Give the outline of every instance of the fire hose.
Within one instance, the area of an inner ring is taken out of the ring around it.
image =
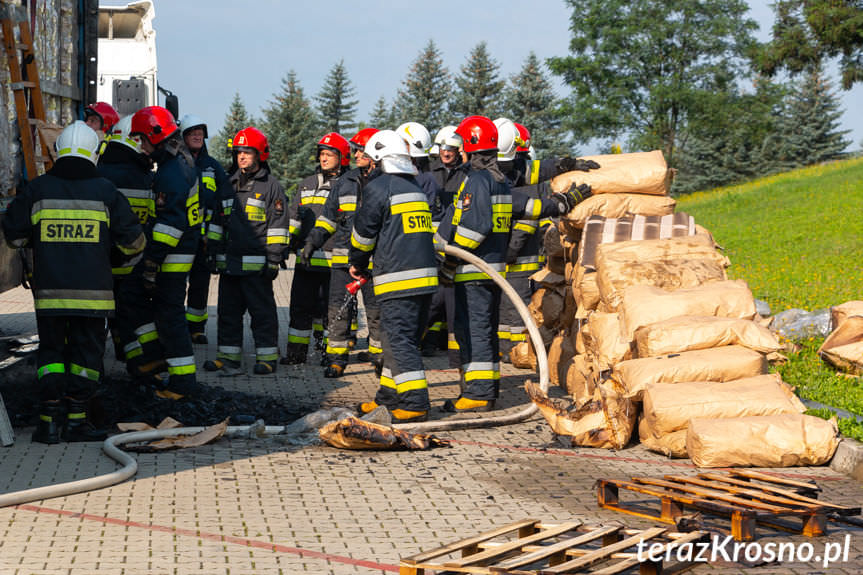
[[[108,487],[122,482],[137,474],[137,459],[120,449],[121,445],[153,441],[183,435],[191,435],[203,431],[205,427],[184,427],[180,428],[123,433],[110,437],[104,441],[102,449],[105,454],[123,467],[113,472],[95,477],[19,491],[0,495],[0,508],[39,500],[65,496]],[[536,353],[540,388],[547,393],[549,381],[547,357],[541,336],[525,304],[505,279],[485,262],[471,253],[448,244],[444,251],[448,254],[462,259],[475,266],[488,275],[498,285],[515,306],[526,326]],[[431,421],[419,423],[399,424],[394,427],[406,430],[428,432],[457,430],[508,425],[524,421],[537,412],[536,406],[531,402],[515,413],[495,416],[445,421]],[[229,426],[224,435],[228,437],[237,436],[248,437],[252,426]],[[284,431],[284,426],[266,426],[263,430],[264,435],[276,435]]]

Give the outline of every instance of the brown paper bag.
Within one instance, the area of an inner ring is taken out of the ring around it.
[[[836,306],[831,307],[831,329],[835,331],[846,318],[853,316],[863,316],[863,301],[858,301],[849,301]]]
[[[551,383],[562,387],[566,387],[566,375],[569,365],[575,353],[571,340],[567,335],[557,334],[548,350],[548,358],[549,378]]]
[[[619,318],[618,314],[595,311],[590,313],[582,333],[587,351],[594,357],[599,370],[609,369],[620,362],[632,357],[630,342],[621,337]]]
[[[687,458],[686,443],[687,430],[685,429],[658,436],[654,434],[652,430],[643,417],[640,420],[638,428],[639,432],[639,440],[646,448],[673,458]]]
[[[812,416],[800,414],[743,417],[730,419],[693,419],[688,426],[686,442],[687,453],[697,467],[787,467],[823,465],[831,459],[839,443],[838,430],[835,420],[828,421]]]
[[[578,230],[582,229],[588,218],[592,215],[597,215],[609,218],[618,218],[635,214],[650,216],[663,216],[673,213],[677,201],[667,196],[660,196],[631,193],[594,195],[581,202],[565,215],[561,217],[559,226],[564,235],[573,238],[580,237]]]
[[[734,345],[710,349],[683,352],[664,356],[626,360],[616,364],[613,369],[611,377],[626,389],[630,398],[641,402],[643,390],[649,385],[659,383],[714,382],[724,382],[747,378],[768,373],[768,362],[763,354],[741,346]]]
[[[579,406],[589,401],[593,398],[595,391],[594,378],[591,364],[587,356],[583,355],[575,355],[569,365],[566,375],[566,388],[567,392],[572,398],[575,405]]]
[[[640,327],[636,330],[634,335],[637,357],[643,358],[732,345],[740,345],[765,354],[776,352],[782,348],[772,331],[752,320],[706,316],[679,316]]]
[[[685,428],[691,418],[729,418],[756,415],[770,415],[805,412],[806,408],[777,374],[768,374],[727,382],[656,383],[647,385],[643,393],[643,409],[645,418],[655,434],[664,434]]]
[[[535,371],[537,370],[537,359],[530,340],[526,341],[520,342],[510,350],[510,360],[513,366],[519,369],[529,369]]]
[[[670,184],[670,177],[666,162],[661,151],[655,150],[650,152],[588,156],[584,158],[592,160],[599,164],[600,168],[588,171],[575,171],[564,173],[552,179],[551,187],[554,192],[562,192],[570,188],[573,183],[580,184],[585,183],[590,185],[594,194],[608,194],[631,193],[658,195],[667,195]]]
[[[822,359],[839,369],[854,374],[863,373],[863,316],[852,315],[840,320],[838,326],[825,340],[818,352]]]

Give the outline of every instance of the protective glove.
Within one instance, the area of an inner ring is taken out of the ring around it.
[[[569,212],[579,203],[592,196],[592,191],[590,185],[586,184],[579,184],[573,183],[567,191],[552,194],[552,198],[558,202],[561,215]]]
[[[556,166],[558,173],[563,173],[571,171],[587,171],[600,168],[599,164],[592,160],[587,160],[575,158],[562,158],[557,162]]]
[[[157,283],[157,275],[159,271],[159,264],[151,260],[145,260],[143,263],[143,267],[142,280],[144,289],[148,296],[152,297],[156,291]]]
[[[439,282],[445,286],[452,286],[454,283],[454,277],[456,272],[457,262],[455,259],[448,257],[443,261],[439,270]]]
[[[310,242],[306,242],[302,250],[300,257],[300,261],[304,266],[309,267],[310,265],[312,255],[315,250],[314,245]]]
[[[269,263],[262,268],[261,273],[262,276],[271,281],[273,281],[277,278],[279,271],[279,265],[277,264]]]
[[[507,251],[505,263],[509,265],[515,264],[517,260],[519,251],[518,249],[514,249],[513,246],[509,246]]]

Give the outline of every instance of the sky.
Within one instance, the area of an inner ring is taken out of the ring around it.
[[[281,89],[281,82],[289,70],[294,70],[305,93],[310,99],[319,91],[328,72],[342,58],[359,99],[357,121],[365,121],[381,95],[391,102],[414,60],[430,38],[434,39],[451,74],[458,73],[472,47],[485,40],[490,53],[500,65],[501,77],[508,78],[519,71],[527,54],[533,50],[541,59],[568,54],[571,8],[562,0],[535,0],[531,2],[509,0],[475,1],[434,0],[426,2],[395,0],[366,0],[362,2],[289,0],[154,0],[159,83],[179,96],[181,114],[192,113],[206,120],[212,134],[221,128],[234,94],[238,92],[251,115],[258,116]],[[843,129],[850,129],[851,149],[860,149],[863,138],[863,86],[858,84],[853,90],[840,92],[844,110]],[[774,13],[766,0],[750,0],[750,16],[760,24],[759,40],[768,41]],[[561,97],[570,91],[557,78],[549,76]],[[101,4],[122,5],[124,1],[102,0]]]

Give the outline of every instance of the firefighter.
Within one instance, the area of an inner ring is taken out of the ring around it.
[[[272,283],[277,277],[288,235],[288,222],[285,193],[278,181],[270,172],[267,162],[270,154],[267,137],[253,126],[239,131],[233,140],[239,170],[231,176],[228,197],[222,197],[208,233],[212,257],[220,271],[218,302],[218,342],[217,359],[203,364],[207,371],[221,371],[221,375],[236,375],[240,373],[243,337],[243,315],[249,310],[256,354],[253,372],[260,375],[275,373],[278,356],[278,318]]]
[[[328,363],[323,375],[328,378],[341,377],[349,361],[350,341],[356,300],[352,298],[345,288],[352,280],[348,270],[348,255],[355,211],[361,206],[363,189],[376,165],[362,148],[378,130],[374,128],[364,128],[348,141],[353,152],[357,167],[348,171],[338,178],[306,240],[300,259],[304,265],[308,265],[313,254],[322,248],[332,253],[327,316],[328,337],[325,351]],[[362,290],[369,332],[369,358],[375,366],[382,365],[381,355],[382,351],[379,333],[379,309],[371,285],[362,285]]]
[[[204,208],[200,203],[199,188],[194,159],[183,142],[178,127],[169,111],[160,106],[149,106],[133,114],[131,136],[140,136],[142,149],[158,166],[154,181],[155,216],[147,227],[148,243],[143,257],[121,289],[121,330],[125,331],[127,368],[133,377],[151,379],[160,387],[156,392],[158,396],[175,399],[195,393],[198,388],[194,353],[185,317],[186,283],[201,236]],[[167,385],[162,385],[155,376],[166,367],[169,377]]]
[[[106,143],[97,165],[100,176],[110,180],[127,199],[141,226],[146,227],[151,218],[155,216],[155,207],[152,189],[153,179],[152,165],[147,156],[142,153],[140,144],[137,140],[130,137],[132,116],[126,116],[114,125],[111,133],[106,139]],[[140,253],[130,256],[115,247],[112,251],[111,257],[115,299],[118,300],[122,283],[142,257]],[[130,342],[123,341],[115,319],[108,320],[114,346],[116,359],[125,362],[124,345]]]
[[[355,216],[350,249],[351,276],[358,280],[368,276],[368,261],[374,253],[374,291],[380,305],[384,361],[376,398],[359,406],[360,412],[369,413],[381,405],[386,406],[396,423],[427,420],[429,405],[428,387],[419,346],[431,297],[437,288],[438,280],[430,211],[424,194],[413,177],[417,173],[404,140],[394,131],[384,130],[374,134],[364,150],[378,165],[382,173],[370,181],[364,189],[364,199]]]
[[[103,102],[97,102],[87,106],[84,111],[84,122],[101,137],[111,133],[114,125],[121,119],[115,109],[110,104]]]
[[[110,181],[99,177],[95,164],[100,141],[98,135],[83,122],[77,121],[64,129],[57,140],[58,158],[50,172],[33,180],[9,205],[3,224],[6,239],[12,247],[32,246],[34,266],[32,286],[40,344],[37,357],[37,375],[39,387],[39,421],[32,440],[52,445],[61,441],[97,441],[106,438],[106,432],[95,428],[88,418],[87,403],[101,381],[105,343],[105,319],[113,314],[115,306],[112,284],[110,253],[112,243],[127,256],[141,252],[145,245],[145,237],[129,203]]]
[[[505,261],[512,219],[530,216],[537,219],[545,216],[566,212],[591,193],[586,186],[551,196],[553,201],[541,202],[518,192],[515,205],[508,181],[497,165],[498,129],[490,119],[480,116],[470,116],[462,121],[456,130],[464,142],[464,150],[468,156],[469,168],[456,203],[447,211],[453,215],[450,220],[445,216],[435,240],[444,246],[449,242],[476,255],[497,271],[505,274]],[[477,266],[447,256],[441,268],[441,278],[447,282],[455,282],[455,332],[461,357],[465,391],[455,401],[447,400],[443,407],[446,412],[491,411],[498,395],[500,380],[498,327],[501,291]]]
[[[290,365],[305,363],[313,331],[319,347],[323,352],[323,319],[329,292],[331,253],[319,248],[304,259],[298,256],[295,265],[290,298],[290,315],[286,355],[279,362]],[[321,213],[335,181],[347,170],[350,162],[350,149],[348,141],[338,133],[333,132],[323,135],[317,145],[317,166],[316,173],[302,180],[294,193],[289,210],[290,219],[288,252],[295,252],[304,246],[309,232]],[[322,363],[326,363],[325,353]]]
[[[207,261],[207,252],[206,229],[216,208],[216,196],[230,197],[230,184],[227,175],[219,162],[209,155],[205,141],[208,137],[207,124],[199,117],[187,113],[181,120],[179,126],[184,142],[195,160],[195,166],[198,177],[202,204],[205,208],[203,232],[204,240],[200,242],[189,276],[186,311],[186,317],[193,344],[207,344],[208,340],[205,331],[208,314],[207,305],[209,292],[210,274]]]
[[[517,148],[515,157],[510,162],[500,162],[501,169],[514,182],[516,186],[533,185],[547,181],[560,174],[576,170],[581,171],[600,168],[596,162],[579,158],[564,157],[536,160],[531,158],[530,132],[526,127],[514,122],[517,131],[516,138]]]

